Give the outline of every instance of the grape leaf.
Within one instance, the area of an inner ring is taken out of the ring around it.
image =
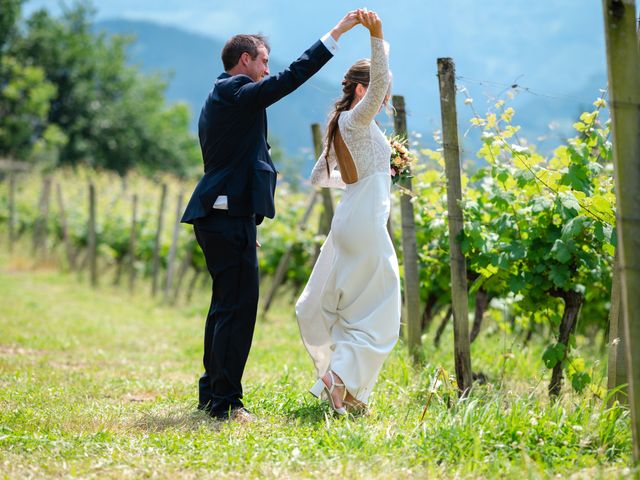
[[[551,251],[552,256],[557,260],[562,263],[568,263],[572,258],[572,253],[569,247],[570,246],[561,239],[557,239],[554,244]]]
[[[576,392],[581,393],[584,389],[591,381],[590,375],[586,372],[577,372],[572,375],[571,379],[572,387]]]
[[[509,288],[513,293],[517,293],[521,291],[526,285],[525,279],[520,275],[511,275],[507,282]]]
[[[565,209],[569,211],[569,213],[577,214],[580,208],[580,204],[575,197],[571,192],[561,192],[559,195],[559,199],[562,205]]]
[[[565,265],[551,264],[550,269],[549,276],[555,286],[562,289],[567,288],[570,277],[570,272],[569,268]]]
[[[584,165],[578,165],[574,163],[570,165],[566,174],[561,177],[561,184],[567,185],[571,187],[575,190],[581,191],[589,194],[591,190],[587,171]]]
[[[583,216],[579,216],[572,219],[562,228],[562,236],[563,240],[573,239],[581,233],[582,233],[584,229],[584,225],[587,218]]]
[[[553,368],[560,362],[564,359],[566,348],[564,344],[560,343],[556,343],[556,344],[548,346],[543,354],[542,358],[544,363],[547,368]]]

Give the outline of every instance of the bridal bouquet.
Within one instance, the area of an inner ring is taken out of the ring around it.
[[[415,155],[410,152],[407,146],[407,139],[396,135],[389,138],[389,142],[392,149],[390,161],[390,173],[392,181],[394,184],[403,179],[411,177],[411,165],[415,160]]]

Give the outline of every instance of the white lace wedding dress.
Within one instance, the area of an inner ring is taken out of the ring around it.
[[[366,404],[383,363],[398,339],[400,323],[400,287],[397,257],[386,227],[390,209],[390,147],[386,138],[374,121],[386,94],[390,80],[385,41],[371,37],[372,56],[370,71],[370,83],[364,97],[353,109],[342,113],[338,122],[341,136],[352,157],[357,173],[357,182],[346,185],[335,168],[338,163],[334,147],[328,157],[325,150],[314,167],[311,176],[311,184],[346,189],[335,212],[330,231],[307,284],[296,305],[296,312],[303,342],[312,357],[319,377],[330,368],[342,379],[348,392],[361,402]],[[330,174],[326,173],[328,161]]]

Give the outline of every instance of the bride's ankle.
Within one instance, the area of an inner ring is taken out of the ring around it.
[[[360,402],[349,392],[347,392],[345,398],[344,397],[345,402],[352,402],[350,403]]]
[[[339,375],[332,371],[327,371],[322,378],[324,383],[331,392],[332,386],[333,388],[331,396],[332,396],[337,407],[341,407],[343,403],[343,400],[348,393],[341,378],[340,379]]]

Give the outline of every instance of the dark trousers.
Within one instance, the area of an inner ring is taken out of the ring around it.
[[[256,248],[256,226],[254,217],[230,217],[225,210],[214,210],[212,214],[195,222],[194,227],[196,238],[204,254],[208,270],[212,278],[212,297],[205,327],[203,360],[205,372],[199,380],[199,408],[210,411],[212,415],[225,415],[229,410],[243,406],[241,380],[250,349],[256,320],[259,282]]]

